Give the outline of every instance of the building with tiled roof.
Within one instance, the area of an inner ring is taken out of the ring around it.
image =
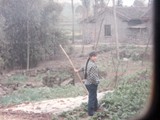
[[[152,12],[150,8],[148,7],[116,7],[117,23],[119,40],[120,42],[124,42],[128,41],[130,43],[142,43],[143,41],[143,44],[147,43],[147,39],[149,38],[150,33],[150,27],[148,27],[148,24],[152,24],[147,21],[150,21]],[[115,41],[115,32],[114,21],[113,8],[111,7],[106,7],[102,10],[96,15],[87,18],[80,22],[84,26],[83,33],[84,39],[87,39],[88,42],[89,41],[94,42],[98,40],[101,42],[114,43]],[[88,40],[89,39],[87,38],[93,38],[90,40]],[[90,36],[92,37],[87,37]]]

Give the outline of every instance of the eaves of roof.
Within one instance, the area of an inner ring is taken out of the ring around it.
[[[145,14],[148,9],[147,7],[116,7],[116,11],[117,17],[121,18],[122,20],[127,21],[134,19],[142,19],[142,15],[146,15]],[[84,23],[82,22],[89,23],[94,23],[97,21],[95,20],[101,18],[101,16],[105,15],[106,12],[108,12],[112,14],[113,14],[113,7],[105,7],[104,9],[99,12],[96,16],[91,16],[82,20],[80,23]]]
[[[116,12],[117,16],[126,21],[128,21],[132,19],[140,19],[143,14],[147,11],[147,7],[116,7]],[[106,13],[107,12],[111,12],[109,13],[113,14],[113,7],[107,7],[97,15],[99,16]]]

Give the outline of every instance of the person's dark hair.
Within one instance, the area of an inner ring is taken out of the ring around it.
[[[89,57],[96,56],[97,56],[97,53],[95,51],[91,51],[93,52],[89,53]]]
[[[85,67],[85,72],[84,79],[88,78],[87,77],[87,69],[88,63],[90,59],[90,57],[97,56],[97,53],[94,51],[93,51],[89,53],[89,58],[87,60]]]

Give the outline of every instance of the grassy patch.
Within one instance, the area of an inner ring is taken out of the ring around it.
[[[24,75],[20,74],[16,75],[14,75],[9,78],[8,79],[3,81],[2,83],[4,84],[8,84],[19,83],[23,83],[27,81],[28,79],[28,77]]]
[[[4,96],[0,98],[0,104],[3,105],[19,104],[20,103],[33,101],[37,101],[49,99],[59,98],[70,97],[74,97],[85,94],[85,92],[82,86],[77,86],[67,85],[69,86],[61,87],[50,88],[48,87],[32,88],[23,88],[20,90],[16,91],[11,94]]]

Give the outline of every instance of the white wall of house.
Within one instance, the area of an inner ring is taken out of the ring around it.
[[[99,39],[99,42],[110,43],[115,43],[115,33],[114,18],[113,14],[109,12],[105,12],[107,13],[103,14],[100,16],[95,24],[96,25],[90,24],[90,31],[91,29],[93,34],[94,32],[94,39],[97,40]],[[121,18],[117,17],[117,25],[118,31],[119,41],[123,41],[127,39],[126,32],[127,34],[127,26],[128,28],[127,22],[124,22]],[[105,36],[105,25],[110,25],[111,29],[111,34],[107,36],[106,34]],[[101,26],[101,22],[103,21],[102,26]],[[99,33],[100,31],[100,36],[99,37]],[[101,30],[100,30],[100,26],[101,28]],[[103,19],[104,17],[104,21]]]
[[[87,24],[85,23],[83,27],[83,32],[84,38],[86,41],[90,41],[87,43],[93,43],[94,45],[96,41],[99,40],[99,42],[106,43],[116,43],[115,34],[114,17],[112,13],[110,12],[105,12],[105,13],[98,17],[96,23],[91,23]],[[121,42],[126,43],[128,40],[128,43],[145,43],[145,42],[148,37],[148,31],[146,30],[150,29],[150,26],[147,26],[147,29],[133,29],[129,28],[128,22],[124,21],[121,17],[117,16],[117,22],[118,34],[118,38],[119,42]],[[107,37],[105,34],[105,25],[110,25],[111,31],[109,32],[111,32]],[[102,27],[101,24],[101,22],[102,23]],[[103,19],[104,17],[104,21]],[[150,25],[149,23],[148,25]],[[102,22],[103,21],[103,24]]]

